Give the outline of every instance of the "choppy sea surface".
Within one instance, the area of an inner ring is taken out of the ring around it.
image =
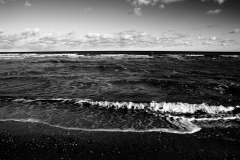
[[[111,55],[45,54],[0,54],[0,121],[16,121],[38,123],[42,123],[50,126],[73,130],[119,132],[165,132],[183,134],[188,134],[197,132],[204,128],[225,128],[232,127],[240,128],[240,58],[237,56],[227,56],[207,57],[203,55],[134,55],[127,54]]]

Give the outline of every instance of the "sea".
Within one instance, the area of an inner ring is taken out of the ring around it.
[[[153,54],[150,52],[143,54],[131,54],[127,52],[121,54],[117,54],[112,53],[97,53],[93,54],[85,53],[5,53],[0,54],[0,121],[15,121],[23,123],[38,123],[46,125],[50,127],[60,128],[66,130],[76,130],[88,132],[150,132],[176,134],[194,134],[204,129],[227,128],[240,128],[240,56],[236,55],[225,55],[221,54],[207,55],[203,53],[193,54]]]

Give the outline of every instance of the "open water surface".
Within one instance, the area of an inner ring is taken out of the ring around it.
[[[43,123],[54,127],[58,127],[66,129],[92,131],[125,132],[164,132],[184,134],[193,133],[198,131],[202,128],[231,127],[235,127],[239,128],[240,110],[240,58],[236,57],[216,57],[169,55],[163,55],[159,56],[153,55],[94,55],[96,56],[70,54],[62,55],[53,54],[49,55],[39,54],[2,54],[0,57],[0,117],[1,121],[7,121],[11,120],[24,122]]]

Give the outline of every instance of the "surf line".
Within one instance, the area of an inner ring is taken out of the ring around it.
[[[0,119],[0,122],[13,121],[17,122],[30,123],[37,123],[46,125],[51,127],[58,128],[66,130],[82,131],[89,132],[122,132],[141,133],[158,132],[172,133],[179,134],[192,134],[201,130],[201,128],[196,125],[195,125],[190,122],[187,123],[190,123],[190,127],[185,127],[180,129],[188,129],[186,130],[176,130],[168,128],[158,128],[142,130],[137,130],[132,128],[126,129],[120,129],[116,128],[110,129],[101,129],[103,128],[95,129],[82,128],[72,127],[66,127],[58,125],[52,125],[46,122],[41,121],[37,119],[34,119],[30,118],[28,119]]]
[[[211,106],[204,103],[200,104],[191,104],[179,102],[175,103],[167,102],[157,102],[153,101],[150,103],[145,103],[125,102],[119,102],[99,101],[95,101],[88,99],[82,99],[78,98],[74,99],[54,98],[50,99],[30,99],[18,98],[20,99],[15,99],[11,101],[18,102],[23,102],[28,103],[38,101],[47,101],[51,102],[51,101],[55,102],[70,103],[82,105],[86,104],[99,107],[101,108],[126,109],[141,110],[145,110],[155,112],[166,113],[170,113],[183,114],[188,113],[193,114],[199,111],[208,114],[215,114],[232,112],[236,109],[240,109],[240,106],[234,106],[236,107],[231,106],[225,107],[221,105],[219,106]]]

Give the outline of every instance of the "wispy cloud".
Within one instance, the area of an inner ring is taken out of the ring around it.
[[[165,5],[164,4],[160,4],[159,7],[160,9],[164,9],[165,7]]]
[[[5,1],[16,1],[14,0],[0,0],[0,3],[4,4],[5,3],[7,2]]]
[[[26,1],[25,4],[25,6],[29,7],[33,5],[28,1]]]
[[[20,34],[27,37],[35,36],[39,34],[40,33],[40,29],[36,28],[32,29],[25,29],[25,31]]]
[[[153,4],[150,0],[126,0],[129,2],[133,5],[136,6],[144,5],[148,5],[152,3]]]
[[[213,1],[218,3],[221,4],[225,2],[227,0],[213,0]],[[202,2],[209,1],[211,0],[201,0]]]
[[[142,15],[141,8],[134,8],[133,11],[129,11],[128,14],[133,14],[137,16],[141,16]]]
[[[201,36],[198,36],[196,40],[197,41],[202,41],[207,39]]]
[[[209,14],[216,14],[214,15],[219,14],[223,11],[221,9],[218,9],[214,10],[210,10],[206,13]]]
[[[86,37],[91,39],[92,38],[93,39],[98,38],[102,35],[98,33],[88,33],[86,36]]]
[[[224,3],[226,0],[214,0],[214,1],[219,3],[220,4]]]
[[[215,41],[216,39],[217,41],[217,37],[210,37],[209,40]]]
[[[162,0],[159,2],[164,3],[165,3],[165,4],[177,2],[183,1],[185,0]]]
[[[91,7],[87,7],[89,8],[84,8],[78,11],[80,12],[87,13],[93,10],[92,9]]]
[[[208,42],[204,42],[201,44],[206,45],[214,45],[214,43],[212,42],[206,41]]]
[[[235,29],[234,31],[228,32],[231,33],[240,33],[240,29]]]
[[[218,25],[208,25],[210,26],[206,26],[206,28],[216,28],[220,26]]]
[[[165,5],[161,5],[162,4],[167,4],[176,2],[185,1],[183,0],[126,0],[129,2],[134,6],[150,5],[152,6],[159,5],[161,6],[159,7],[161,8]]]

